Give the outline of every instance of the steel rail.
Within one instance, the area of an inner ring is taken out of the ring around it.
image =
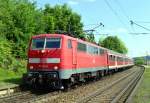
[[[110,103],[116,103],[120,101],[123,101],[121,102],[125,103],[129,96],[132,92],[138,82],[141,78],[143,74],[144,70],[142,70],[137,74],[139,75],[136,75],[132,81],[125,87],[127,88],[125,88],[114,98],[113,99]],[[124,95],[128,94],[127,95],[127,96]],[[124,96],[125,96],[125,97],[124,98]],[[121,100],[122,99],[124,100]]]
[[[133,75],[131,74],[134,74],[136,71],[132,72],[131,73],[126,75],[123,77],[121,77],[121,78],[106,86],[100,89],[99,89],[95,92],[94,92],[83,98],[78,100],[77,103],[86,103],[92,99],[93,98],[99,95],[102,95],[103,93],[104,92],[110,88],[111,87],[115,85],[125,79],[127,78],[125,77],[129,77]]]

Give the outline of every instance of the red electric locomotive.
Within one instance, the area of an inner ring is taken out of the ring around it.
[[[40,34],[42,35],[33,36],[31,40],[29,45],[28,56],[28,60],[27,73],[24,77],[24,82],[30,85],[45,85],[45,86],[57,88],[62,89],[66,88],[72,84],[82,81],[83,82],[92,78],[97,78],[101,76],[102,76],[110,71],[114,71],[119,69],[119,68],[132,66],[134,64],[133,63],[130,59],[123,55],[114,52],[99,46],[95,44],[65,35],[61,34]]]

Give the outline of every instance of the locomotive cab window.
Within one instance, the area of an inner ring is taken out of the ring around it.
[[[67,44],[67,45],[70,50],[72,47],[72,42],[69,38]]]
[[[46,40],[46,44],[45,48],[60,48],[60,43],[61,39],[59,38],[47,38]]]
[[[61,40],[60,38],[36,38],[32,40],[31,48],[33,49],[37,49],[35,50],[39,49],[52,48],[60,48],[60,44]]]
[[[45,38],[37,38],[32,40],[32,44],[30,45],[32,45],[31,48],[34,49],[43,49],[44,48]]]

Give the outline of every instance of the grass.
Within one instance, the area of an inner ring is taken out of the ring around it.
[[[23,74],[19,72],[15,72],[11,70],[8,70],[0,69],[0,84],[6,84],[4,83],[8,84],[6,83],[19,84],[20,83],[22,75]]]
[[[133,103],[150,103],[150,67],[146,67],[144,74],[143,79],[136,93],[136,94],[133,99]]]
[[[23,61],[22,65],[17,67],[17,71],[11,70],[13,69],[8,69],[0,68],[0,86],[3,86],[11,84],[20,84],[21,82],[22,74],[26,72],[26,67],[25,69],[26,61]]]

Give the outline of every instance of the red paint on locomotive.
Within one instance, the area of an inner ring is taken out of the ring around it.
[[[76,76],[80,76],[85,77],[90,75],[88,73],[92,74],[89,76],[96,76],[98,71],[100,73],[104,71],[108,71],[112,69],[116,69],[125,66],[123,67],[131,66],[134,64],[133,63],[129,58],[125,61],[126,56],[109,50],[92,43],[75,38],[66,35],[60,34],[40,34],[42,35],[37,35],[32,37],[29,48],[28,53],[28,67],[27,65],[28,70],[28,74],[27,78],[31,78],[28,80],[32,81],[32,78],[35,78],[43,77],[43,75],[46,75],[47,77],[52,76],[48,79],[54,78],[52,77],[58,78],[59,82],[63,80],[70,80],[71,77],[75,75]],[[38,74],[38,77],[33,76],[35,73]],[[129,61],[129,60],[130,60],[130,64]]]

